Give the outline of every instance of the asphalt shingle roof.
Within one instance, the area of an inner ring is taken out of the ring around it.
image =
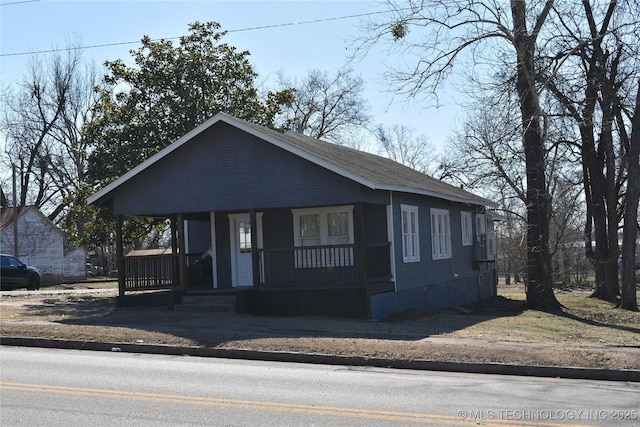
[[[493,202],[458,187],[449,184],[384,157],[292,132],[284,133],[242,120],[236,119],[261,132],[267,133],[284,142],[315,157],[360,177],[375,184],[377,188],[404,190],[408,192],[431,193],[445,197],[473,202],[483,205],[493,205]]]

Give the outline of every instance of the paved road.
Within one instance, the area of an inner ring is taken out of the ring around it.
[[[630,426],[639,424],[640,384],[634,383],[509,377],[505,376],[435,373],[431,372],[231,360],[178,356],[144,355],[12,347],[2,346],[0,350],[0,395],[1,425],[14,426],[278,426],[312,426],[475,425],[494,426],[517,425],[521,426],[596,425]]]

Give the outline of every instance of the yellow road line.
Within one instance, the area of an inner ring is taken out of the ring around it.
[[[294,413],[301,413],[332,416],[383,420],[390,421],[460,426],[479,425],[490,427],[502,427],[515,425],[513,420],[485,420],[463,419],[453,416],[405,412],[312,405],[231,399],[150,393],[133,392],[121,390],[100,389],[5,382],[0,382],[0,389],[36,393],[43,393],[72,395],[92,397],[194,405],[237,408],[253,410],[261,410]],[[579,427],[575,425],[525,421],[524,423],[519,420],[517,426],[546,427]]]

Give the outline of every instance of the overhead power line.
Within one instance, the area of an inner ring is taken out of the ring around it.
[[[301,25],[340,20],[349,19],[384,13],[389,11],[379,11],[377,12],[373,12],[351,15],[344,16],[301,21],[252,27],[228,30],[225,32],[230,33],[269,29],[281,27]],[[43,50],[25,52],[9,53],[4,53],[0,54],[0,57],[19,56],[38,54],[60,52],[78,49],[90,49],[115,46],[119,45],[136,44],[140,43],[140,39],[136,41],[116,42],[76,47],[58,48]],[[180,35],[176,37],[162,38],[153,39],[150,41],[172,40],[179,39]],[[40,1],[38,0],[24,0],[27,1]],[[5,5],[14,3],[6,3]]]
[[[37,2],[41,0],[23,0],[21,1],[17,1],[6,3],[0,3],[0,6],[4,6],[20,4],[25,3]]]

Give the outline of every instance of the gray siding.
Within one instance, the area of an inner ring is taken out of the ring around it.
[[[263,246],[270,249],[281,248],[286,248],[294,246],[293,221],[293,217],[291,209],[277,209],[265,211],[262,219],[263,229]]]
[[[374,295],[370,298],[371,319],[383,319],[395,313],[410,310],[437,310],[487,299],[496,295],[494,283],[496,279],[495,270],[476,270],[475,274],[466,277],[439,283],[426,287],[417,287]]]
[[[386,211],[387,207],[383,205],[364,204],[363,208],[364,236],[364,244],[367,245],[389,242],[389,238],[387,228],[387,215]]]
[[[189,254],[203,254],[211,248],[211,228],[210,221],[192,220],[188,220],[188,246],[185,251]]]
[[[398,291],[416,288],[420,288],[427,292],[433,293],[435,299],[440,297],[434,295],[440,292],[447,292],[447,288],[441,289],[438,284],[456,281],[465,281],[471,277],[477,280],[478,271],[473,269],[473,246],[462,246],[460,210],[471,211],[475,209],[466,205],[448,202],[438,199],[426,197],[421,197],[404,193],[393,193],[393,204],[396,270],[396,287]],[[420,262],[404,263],[402,257],[401,204],[418,206],[420,253]],[[450,217],[451,241],[452,256],[450,259],[436,260],[432,259],[431,225],[430,208],[448,209]],[[436,288],[441,290],[434,292]]]
[[[218,123],[189,142],[124,184],[114,192],[114,213],[129,215],[167,215],[179,212],[241,211],[254,208],[258,209],[331,205],[352,203],[364,197],[383,198],[372,193],[363,193],[360,185],[224,123]]]

